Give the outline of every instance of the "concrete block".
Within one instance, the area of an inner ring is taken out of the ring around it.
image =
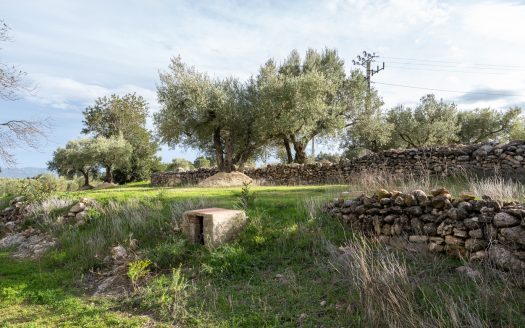
[[[184,212],[181,229],[183,233],[188,239],[190,243],[205,245],[207,247],[216,247],[235,238],[238,233],[246,222],[246,216],[244,211],[218,208],[207,208],[188,211]]]

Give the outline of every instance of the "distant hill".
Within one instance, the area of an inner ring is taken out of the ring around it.
[[[1,167],[0,177],[13,178],[22,178],[33,177],[43,173],[50,173],[46,168],[32,167],[13,168]]]

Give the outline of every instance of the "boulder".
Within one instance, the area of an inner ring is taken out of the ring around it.
[[[511,251],[500,245],[496,244],[489,248],[488,255],[490,260],[498,267],[505,270],[518,271],[525,271],[525,261],[521,261],[518,257],[514,256]]]
[[[504,212],[496,213],[493,219],[493,225],[498,228],[510,227],[513,226],[518,225],[520,224],[520,220],[509,214]]]

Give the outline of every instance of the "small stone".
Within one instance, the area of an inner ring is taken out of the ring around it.
[[[445,241],[444,238],[440,237],[436,237],[432,236],[434,237],[429,237],[429,239],[430,241],[435,243],[438,244],[444,244]]]
[[[390,205],[392,201],[390,198],[384,198],[380,199],[380,204],[385,206],[386,205]]]
[[[460,193],[460,199],[465,200],[463,201],[468,201],[473,200],[477,197],[476,196],[473,192],[467,191]]]
[[[410,242],[419,243],[426,243],[428,240],[428,236],[420,235],[413,235],[408,237]]]
[[[482,239],[478,239],[470,238],[472,239],[467,239],[465,242],[465,248],[470,251],[473,252],[479,251],[485,249],[488,245],[487,241],[486,241]]]
[[[518,225],[520,224],[520,220],[509,214],[504,212],[500,212],[495,215],[493,221],[493,225],[498,228],[508,227]]]
[[[461,229],[455,228],[453,230],[454,237],[455,236],[464,238],[467,237],[467,231]]]
[[[443,251],[444,250],[444,246],[433,242],[431,242],[428,244],[428,248],[430,252],[438,253]]]
[[[388,198],[392,197],[392,193],[388,191],[385,189],[380,189],[376,191],[376,195],[377,195],[379,199]]]
[[[413,217],[415,217],[419,216],[423,214],[423,211],[421,207],[419,206],[412,206],[407,208],[406,207],[405,212],[408,214]]]
[[[467,277],[475,280],[481,277],[481,273],[478,271],[471,268],[467,266],[461,266],[455,269],[457,271],[466,275]]]
[[[447,245],[451,245],[462,246],[464,245],[464,243],[463,239],[458,238],[450,235],[446,235],[448,236],[445,236],[445,242]]]
[[[435,223],[428,223],[423,226],[423,232],[427,235],[435,235],[437,231],[437,228]]]
[[[116,262],[118,262],[125,261],[127,257],[127,252],[125,248],[123,246],[119,245],[117,246],[116,246],[111,249],[111,253],[112,259]]]
[[[517,244],[523,246],[525,246],[525,229],[520,226],[516,226],[514,227],[508,228],[504,228],[500,230],[500,233],[503,240],[504,241],[508,243]]]
[[[70,212],[75,213],[77,213],[83,211],[86,207],[87,206],[83,203],[79,202],[71,207]]]
[[[415,198],[416,198],[417,202],[421,204],[422,202],[427,201],[428,198],[425,192],[421,190],[414,190],[412,193]]]
[[[324,300],[320,302],[320,306],[324,307],[325,305],[326,307],[327,301]]]
[[[480,227],[480,223],[478,217],[471,217],[473,218],[468,218],[463,221],[464,224],[466,228],[471,229],[476,229]]]
[[[486,251],[485,250],[481,250],[476,252],[475,252],[470,255],[470,261],[481,261],[486,259],[488,255]]]
[[[433,196],[446,195],[450,195],[450,193],[446,188],[442,187],[440,188],[438,188],[431,191],[431,193]],[[449,196],[448,198],[450,198]]]
[[[471,238],[475,238],[479,239],[483,238],[483,230],[481,229],[473,229],[475,230],[470,230],[469,233],[468,233]]]

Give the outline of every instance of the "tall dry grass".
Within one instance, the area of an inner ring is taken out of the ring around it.
[[[407,263],[403,257],[381,245],[374,244],[362,237],[357,237],[344,247],[339,249],[327,243],[330,256],[330,265],[339,273],[341,278],[347,283],[349,296],[353,293],[357,293],[357,300],[356,309],[362,318],[364,326],[377,327],[489,327],[489,325],[478,312],[472,311],[464,299],[436,291],[430,300],[418,286],[418,283],[411,274]],[[424,308],[425,302],[429,307]]]
[[[481,178],[474,176],[468,176],[468,182],[469,190],[473,192],[476,196],[481,197],[485,195],[490,197],[495,200],[506,201],[518,201],[523,202],[525,199],[525,187],[521,182],[508,178],[497,175],[488,177]]]

